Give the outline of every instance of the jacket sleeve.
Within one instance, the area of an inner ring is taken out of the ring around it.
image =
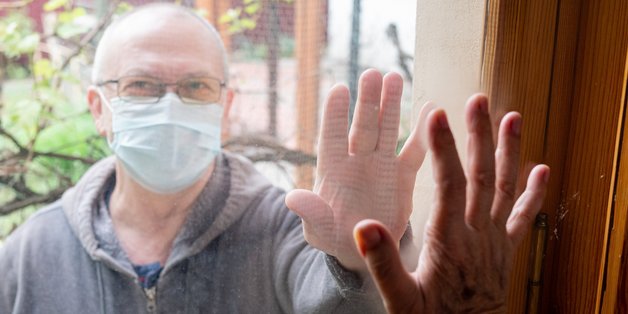
[[[304,238],[300,218],[291,212],[284,206],[285,214],[277,230],[275,242],[274,284],[283,312],[290,313],[385,313],[384,307],[375,287],[370,280],[364,280],[354,273],[346,270],[331,256],[308,245]]]

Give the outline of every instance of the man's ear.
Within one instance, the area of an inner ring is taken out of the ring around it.
[[[87,98],[89,109],[94,121],[96,128],[98,132],[101,136],[106,136],[107,132],[105,118],[106,118],[103,114],[103,106],[104,106],[101,94],[97,90],[95,86],[90,86],[87,91]]]
[[[234,92],[232,88],[227,88],[225,101],[223,104],[223,115],[221,121],[221,139],[223,143],[229,138],[230,122],[229,115],[233,101],[234,96]]]

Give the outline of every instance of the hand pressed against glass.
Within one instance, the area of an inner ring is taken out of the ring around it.
[[[318,151],[317,177],[314,191],[295,190],[288,195],[286,201],[287,206],[303,218],[304,232],[307,241],[313,246],[333,255],[348,269],[366,272],[366,267],[353,243],[352,230],[356,223],[365,218],[378,219],[391,229],[394,239],[398,241],[406,230],[412,207],[412,197],[417,171],[422,163],[425,152],[416,128],[398,157],[396,151],[400,113],[400,105],[403,83],[399,74],[391,73],[383,77],[376,70],[368,70],[361,76],[356,110],[350,131],[347,136],[349,96],[347,88],[342,86],[334,87],[328,97],[322,122]]]
[[[444,111],[425,107],[415,129],[399,155],[395,156],[402,82],[397,74],[388,74],[383,78],[374,70],[362,74],[355,118],[347,137],[348,91],[342,87],[333,88],[327,101],[321,131],[316,183],[313,192],[300,190],[289,193],[286,204],[303,218],[305,236],[310,244],[336,257],[347,268],[361,272],[366,266],[373,276],[388,310],[393,313],[430,313],[476,311],[504,311],[506,294],[514,250],[528,230],[544,199],[549,172],[547,166],[539,165],[530,173],[526,190],[516,202],[514,198],[518,166],[521,125],[519,113],[509,113],[502,120],[499,131],[497,151],[494,147],[487,98],[477,94],[468,101],[466,113],[469,136],[467,173],[463,170]],[[424,134],[433,153],[434,178],[438,187],[418,266],[415,272],[407,274],[400,260],[398,245],[412,210],[412,194],[417,172],[427,151],[421,140]],[[357,248],[350,238],[354,225]]]
[[[433,153],[434,178],[437,186],[432,215],[425,230],[426,235],[416,271],[409,274],[402,266],[397,247],[398,239],[388,231],[386,225],[373,220],[362,221],[355,228],[356,243],[363,255],[390,313],[425,313],[492,312],[501,313],[506,311],[506,296],[513,256],[516,248],[529,229],[544,200],[550,169],[544,165],[536,166],[529,175],[525,192],[515,201],[520,139],[521,119],[519,113],[509,113],[501,120],[497,147],[494,151],[486,96],[476,95],[468,101],[466,113],[469,136],[468,145],[469,155],[466,174],[462,167],[445,114],[442,110],[433,110],[427,118],[429,145]]]

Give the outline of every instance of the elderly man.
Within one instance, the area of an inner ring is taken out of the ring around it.
[[[316,186],[313,192],[298,190],[287,194],[271,185],[243,158],[220,151],[221,126],[228,114],[233,93],[227,87],[227,67],[224,48],[214,29],[192,13],[175,5],[161,4],[139,8],[112,24],[105,32],[96,52],[92,85],[88,91],[88,102],[98,133],[105,136],[115,156],[97,163],[58,201],[41,210],[14,232],[0,251],[0,313],[327,313],[380,312],[385,310],[366,269],[372,271],[389,311],[466,309],[473,308],[501,308],[512,250],[540,207],[548,171],[543,165],[532,172],[525,197],[512,216],[520,117],[513,113],[505,118],[500,131],[497,164],[497,194],[492,187],[495,166],[486,99],[479,95],[469,101],[470,141],[469,187],[465,201],[465,180],[443,111],[425,110],[428,143],[434,154],[438,196],[416,282],[407,274],[396,257],[398,244],[405,250],[415,176],[425,154],[420,128],[416,129],[399,156],[395,155],[402,81],[398,74],[382,76],[373,69],[362,74],[356,115],[347,137],[348,89],[336,86],[327,98],[320,139]],[[352,227],[367,217],[381,222],[364,221],[356,229],[358,248],[353,243]],[[397,298],[394,285],[407,290]],[[394,277],[387,279],[386,266]]]

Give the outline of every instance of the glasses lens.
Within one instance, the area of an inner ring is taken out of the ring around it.
[[[149,103],[156,102],[164,94],[164,87],[158,80],[148,77],[129,76],[129,77],[120,78],[118,84],[118,96],[129,101],[140,103]]]
[[[217,79],[209,78],[204,78],[191,78],[180,81],[178,85],[178,89],[179,95],[184,102],[193,104],[212,103],[217,101],[220,99],[221,89],[221,83]]]

